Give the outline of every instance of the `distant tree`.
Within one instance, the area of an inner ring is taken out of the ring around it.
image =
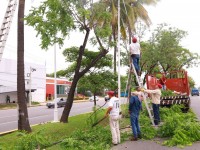
[[[83,88],[92,92],[94,97],[94,105],[96,105],[96,101],[95,97],[98,93],[103,91],[103,93],[105,89],[117,89],[117,83],[115,79],[118,77],[113,73],[109,71],[102,71],[100,72],[92,72],[87,75],[86,74],[83,78],[82,77],[78,83],[78,88]]]
[[[189,87],[192,88],[195,86],[195,82],[192,77],[188,76],[189,82]]]
[[[180,30],[179,29],[170,27],[168,24],[160,24],[152,33],[152,35],[148,41],[142,41],[140,42],[141,48],[141,57],[140,62],[141,72],[145,73],[146,74],[151,74],[155,72],[166,72],[174,70],[179,70],[183,68],[184,67],[189,68],[187,67],[197,66],[199,63],[199,56],[197,53],[193,53],[186,49],[181,46],[181,40],[188,34],[184,31]],[[126,53],[122,53],[122,61],[120,61],[124,64],[128,64],[129,60],[129,58],[127,54]],[[141,37],[143,32],[144,34],[145,27],[144,27],[141,32]],[[145,82],[145,77],[143,82],[144,84]]]
[[[154,31],[151,36],[149,41],[141,44],[142,57],[141,60],[141,68],[144,73],[144,70],[147,74],[155,72],[165,72],[175,70],[179,70],[184,66],[190,66],[197,65],[199,62],[199,58],[198,54],[190,52],[189,50],[182,47],[180,41],[185,37],[187,33],[184,31],[180,30],[176,28],[173,28],[166,24],[160,24]]]

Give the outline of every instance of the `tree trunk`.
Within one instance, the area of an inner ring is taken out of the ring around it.
[[[95,92],[93,98],[94,96],[94,106],[96,106],[96,100],[95,96],[96,98],[96,94]]]
[[[69,114],[71,110],[71,108],[73,104],[74,95],[75,91],[78,81],[80,78],[80,76],[76,75],[75,75],[71,86],[70,89],[67,99],[67,101],[61,117],[60,122],[67,123],[68,123],[68,120]]]
[[[75,71],[74,77],[72,83],[68,96],[66,104],[61,117],[60,122],[67,123],[68,123],[68,119],[71,109],[71,108],[73,104],[74,94],[77,84],[79,80],[84,74],[88,72],[90,68],[94,66],[98,61],[99,60],[103,57],[105,57],[105,56],[108,52],[107,50],[103,49],[102,43],[101,43],[99,38],[96,35],[97,40],[100,45],[100,46],[102,49],[101,51],[96,58],[92,60],[90,64],[84,69],[80,72],[79,71],[81,66],[82,56],[83,56],[87,41],[88,41],[89,34],[90,32],[89,28],[85,27],[86,33],[85,38],[82,46],[80,46],[79,53],[77,60],[77,65]]]
[[[18,107],[18,130],[24,130],[28,132],[31,132],[28,115],[27,106],[25,94],[25,87],[24,68],[24,19],[23,21],[24,16],[25,4],[25,0],[19,0],[18,13],[18,23],[17,40],[18,38],[17,47],[17,89]]]
[[[67,123],[68,121],[69,114],[71,110],[71,108],[73,104],[74,94],[77,84],[79,80],[84,74],[82,74],[79,72],[81,65],[82,57],[84,53],[85,48],[87,43],[90,31],[89,28],[85,27],[87,28],[85,28],[86,32],[85,38],[82,46],[80,46],[79,53],[79,55],[77,59],[77,65],[75,71],[74,77],[70,89],[66,104],[61,117],[60,122],[62,122]]]

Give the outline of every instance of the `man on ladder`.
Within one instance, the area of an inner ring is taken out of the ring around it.
[[[138,76],[140,76],[140,68],[139,64],[140,60],[140,45],[137,41],[137,39],[138,38],[134,37],[132,38],[132,42],[129,46],[130,53],[132,60],[134,66]]]

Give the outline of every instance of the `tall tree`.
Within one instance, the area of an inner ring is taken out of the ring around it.
[[[92,5],[90,0],[84,0],[86,1],[78,0],[69,0],[65,1],[55,0],[47,0],[42,3],[40,7],[36,8],[33,8],[32,12],[26,17],[27,23],[35,28],[36,31],[41,35],[42,43],[42,48],[46,48],[51,45],[55,43],[63,44],[65,38],[72,30],[77,29],[81,32],[85,34],[85,36],[76,56],[76,64],[71,87],[68,95],[67,102],[62,114],[60,121],[65,123],[68,122],[69,113],[73,104],[73,100],[76,87],[79,80],[86,73],[102,58],[107,54],[110,46],[109,44],[110,39],[108,38],[111,34],[110,24],[111,15],[107,12],[104,4]],[[88,42],[90,33],[93,28],[94,30],[95,37],[92,38],[91,41],[94,45],[99,45],[98,54],[92,59],[88,65],[83,68],[81,66],[87,42]]]
[[[19,0],[18,13],[18,21],[17,42],[17,89],[18,107],[18,130],[24,130],[28,132],[31,132],[28,115],[27,106],[25,94],[25,87],[24,68],[24,19],[25,1],[26,0]]]
[[[120,29],[123,39],[126,40],[128,36],[129,43],[131,43],[131,39],[133,34],[135,30],[135,23],[136,23],[138,19],[140,19],[145,22],[145,23],[148,27],[151,23],[151,21],[146,10],[143,5],[155,5],[157,2],[157,0],[133,0],[121,0],[120,3],[120,25],[121,29]],[[105,2],[108,9],[112,14],[111,24],[112,28],[112,37],[115,44],[114,49],[114,71],[116,74],[116,67],[117,45],[116,46],[117,41],[117,37],[118,31],[117,33],[118,23],[118,0],[102,0],[99,2]],[[127,37],[127,32],[125,31],[128,31],[128,35]]]
[[[160,24],[153,32],[151,37],[150,37],[149,41],[141,43],[142,58],[141,61],[141,69],[147,74],[151,74],[157,72],[165,72],[182,69],[183,66],[188,67],[192,67],[193,65],[197,66],[199,62],[199,58],[198,54],[190,52],[189,50],[182,47],[181,44],[181,40],[187,35],[185,31],[175,28],[171,27],[167,24]]]

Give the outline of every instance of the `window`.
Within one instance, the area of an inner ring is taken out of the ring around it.
[[[63,85],[57,85],[57,94],[65,94],[65,86]]]

